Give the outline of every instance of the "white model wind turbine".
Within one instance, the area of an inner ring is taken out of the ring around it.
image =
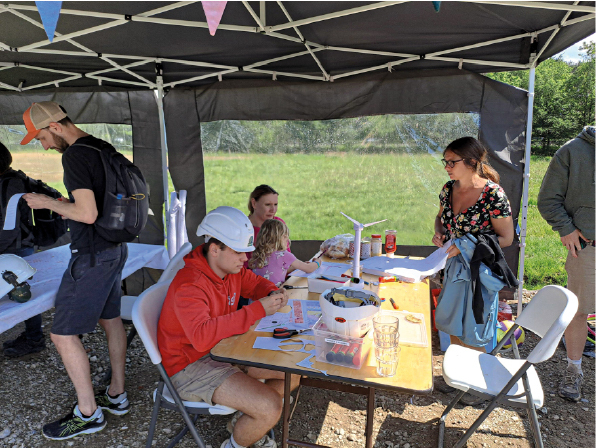
[[[355,235],[354,246],[354,253],[352,273],[352,277],[356,278],[360,278],[360,258],[361,236],[361,231],[365,228],[388,220],[386,219],[366,224],[362,224],[353,219],[341,211],[340,213],[354,223],[354,228]]]

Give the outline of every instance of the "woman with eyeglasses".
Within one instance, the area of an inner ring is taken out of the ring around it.
[[[442,161],[451,180],[445,184],[439,196],[440,202],[440,209],[435,221],[435,233],[432,240],[433,244],[441,248],[447,240],[461,237],[467,233],[475,234],[490,232],[497,233],[500,247],[508,247],[513,243],[514,231],[509,201],[503,189],[498,185],[499,175],[493,167],[488,163],[487,150],[478,140],[472,137],[464,137],[451,142],[443,153]],[[449,258],[456,256],[460,252],[453,244],[447,251]]]
[[[451,335],[451,343],[469,346],[484,351],[484,346],[492,340],[498,308],[498,291],[505,285],[516,284],[517,280],[506,264],[501,248],[512,245],[514,233],[510,204],[502,187],[498,185],[500,175],[488,164],[487,149],[474,137],[464,137],[451,142],[443,153],[442,161],[450,178],[440,193],[440,209],[435,221],[435,233],[431,242],[441,248],[449,239],[452,243],[447,250],[448,257],[442,290],[435,315],[437,328]],[[485,255],[488,245],[499,261],[499,266],[492,265],[485,258],[474,265],[474,261]],[[490,268],[484,269],[488,264]]]

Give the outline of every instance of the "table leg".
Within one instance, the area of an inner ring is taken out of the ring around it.
[[[371,387],[368,390],[367,413],[366,428],[365,433],[366,439],[365,448],[373,448],[373,425],[374,421],[375,399],[375,389]]]
[[[290,409],[291,377],[290,373],[286,372],[284,380],[284,399],[283,410],[282,433],[282,448],[288,448],[289,431]]]

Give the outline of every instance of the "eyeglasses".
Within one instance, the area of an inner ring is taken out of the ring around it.
[[[457,163],[466,159],[453,160],[449,160],[441,159],[442,164],[443,162],[444,167],[448,167],[453,168],[455,165]]]

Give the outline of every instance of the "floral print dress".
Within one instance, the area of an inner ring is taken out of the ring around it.
[[[507,197],[503,189],[497,184],[489,180],[487,182],[475,204],[456,215],[453,210],[451,197],[455,180],[451,180],[445,184],[439,196],[440,204],[443,209],[441,216],[441,221],[450,238],[459,238],[468,233],[474,234],[494,232],[490,219],[493,218],[505,218],[511,216],[511,208]]]

